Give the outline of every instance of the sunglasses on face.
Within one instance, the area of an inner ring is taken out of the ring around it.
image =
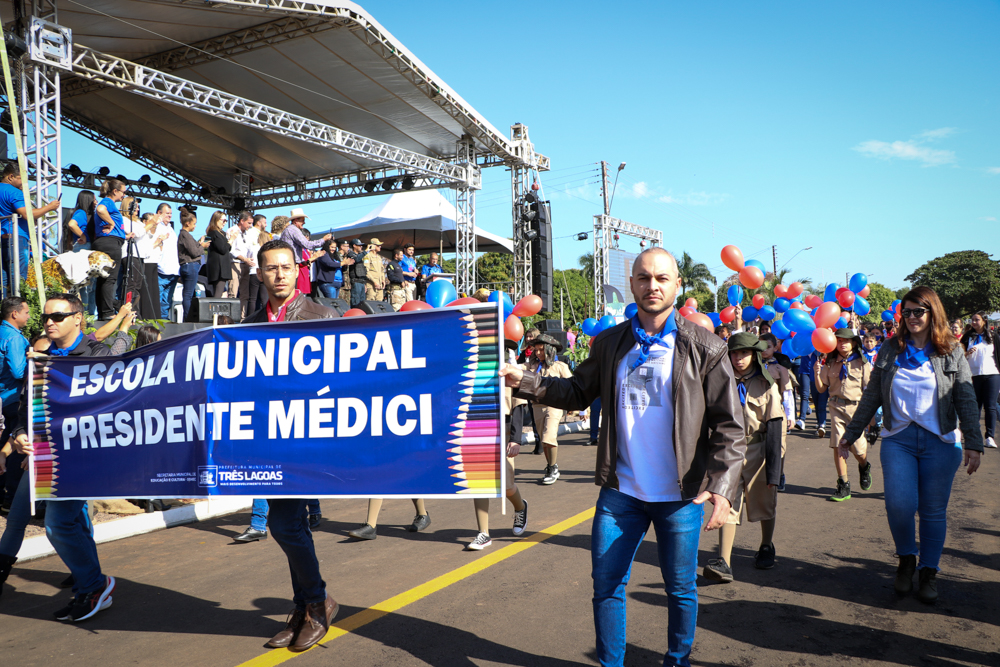
[[[922,318],[925,313],[929,312],[929,309],[923,308],[915,308],[911,309],[903,309],[901,312],[902,317],[907,318],[913,317],[918,318]]]
[[[47,321],[51,319],[55,323],[59,323],[63,322],[66,318],[70,317],[76,314],[78,314],[74,312],[58,312],[54,313],[43,314],[41,317],[43,324]]]

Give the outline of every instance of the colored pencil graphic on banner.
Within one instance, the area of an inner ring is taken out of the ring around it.
[[[51,438],[51,412],[48,398],[49,364],[42,361],[35,364],[32,378],[31,425],[31,438],[34,450],[33,462],[34,494],[37,499],[57,497],[57,492],[58,448]]]

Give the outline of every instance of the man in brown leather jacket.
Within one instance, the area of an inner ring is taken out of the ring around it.
[[[285,628],[265,645],[274,648],[288,648],[294,651],[302,651],[314,645],[324,637],[338,610],[338,605],[326,592],[326,585],[321,576],[312,535],[308,527],[306,513],[306,499],[269,499],[268,523],[271,534],[285,553],[292,575],[295,608],[290,615]],[[337,312],[313,302],[296,289],[298,269],[293,249],[287,242],[273,240],[263,244],[258,253],[258,278],[267,290],[268,300],[264,307],[246,319],[243,323],[262,323],[321,319],[337,317]]]
[[[593,597],[598,657],[602,665],[623,665],[626,644],[625,587],[636,550],[652,522],[656,532],[660,565],[668,598],[668,647],[664,665],[688,665],[697,619],[697,553],[705,501],[715,504],[706,530],[718,529],[725,521],[737,492],[746,447],[742,411],[725,342],[675,313],[673,306],[680,285],[675,258],[660,247],[642,252],[634,262],[630,284],[638,309],[636,317],[598,335],[590,356],[569,379],[539,376],[508,365],[502,372],[508,386],[517,387],[516,396],[566,410],[585,409],[599,396],[605,409],[598,444],[595,481],[601,488],[592,529]]]

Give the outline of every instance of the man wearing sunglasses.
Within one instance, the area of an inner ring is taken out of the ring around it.
[[[47,501],[45,520],[46,533],[57,553],[69,569],[74,579],[74,597],[69,604],[54,613],[56,620],[76,622],[90,618],[112,605],[112,593],[115,587],[115,578],[102,573],[85,501],[78,500]],[[78,356],[101,357],[110,355],[110,349],[103,344],[84,336],[82,330],[84,319],[82,303],[76,296],[63,293],[54,293],[46,301],[42,318],[43,326],[51,344],[47,354],[51,356]],[[34,451],[27,435],[29,391],[32,379],[29,374],[22,393],[17,425],[12,430],[18,453],[29,454]]]

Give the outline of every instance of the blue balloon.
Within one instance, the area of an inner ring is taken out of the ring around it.
[[[438,308],[444,306],[457,299],[457,292],[454,285],[450,281],[444,280],[436,280],[427,285],[425,300],[428,304],[434,308]]]
[[[868,301],[864,298],[859,296],[855,296],[855,301],[853,305],[854,312],[859,316],[863,316],[867,315],[870,311],[870,305]]]
[[[630,319],[636,315],[638,308],[635,303],[631,303],[625,306],[624,315],[625,319]]]
[[[889,310],[893,313],[895,313],[896,307],[900,305],[901,304],[901,300],[894,300],[891,304]]]
[[[589,317],[582,322],[581,327],[584,334],[588,336],[595,336],[599,331],[599,323],[597,319]]]
[[[892,311],[888,310],[884,310],[881,315],[881,319],[885,322],[889,322],[894,320],[894,315]]]
[[[758,309],[752,306],[748,306],[743,309],[741,316],[744,322],[751,322],[758,318],[759,313]]]
[[[771,332],[780,340],[784,340],[790,337],[790,332],[782,320],[773,322]]]
[[[712,321],[716,328],[722,324],[720,314],[713,312],[705,313]]]
[[[512,314],[514,307],[509,295],[506,292],[495,290],[488,297],[489,302],[495,303],[503,299],[503,304],[504,320]]]
[[[761,262],[757,260],[751,259],[745,261],[745,266],[754,266],[759,269],[762,273],[766,275],[767,271],[765,265]]]
[[[777,298],[774,302],[773,306],[775,311],[778,313],[784,313],[789,309],[791,305],[791,301],[786,298]]]
[[[774,319],[777,314],[776,309],[769,305],[764,305],[759,311],[759,318],[765,321],[770,321]]]
[[[836,301],[836,292],[840,289],[840,285],[836,283],[829,283],[824,292],[824,302],[832,302]]]
[[[743,299],[743,288],[739,285],[733,285],[727,289],[727,298],[731,306],[739,306]]]
[[[598,324],[601,332],[602,332],[613,327],[617,324],[615,317],[611,315],[606,315],[599,319]]]
[[[808,313],[797,309],[791,309],[785,313],[784,318],[785,326],[791,330],[799,334],[810,334],[816,327],[815,323]]]
[[[845,318],[841,317],[837,321],[834,328],[839,329],[848,327],[848,322]]]
[[[849,289],[856,294],[864,289],[868,282],[868,277],[862,273],[857,273],[850,277],[848,285]]]
[[[799,341],[795,347],[800,356],[808,355],[815,351],[815,348],[811,340],[811,334],[799,334],[793,340]]]

